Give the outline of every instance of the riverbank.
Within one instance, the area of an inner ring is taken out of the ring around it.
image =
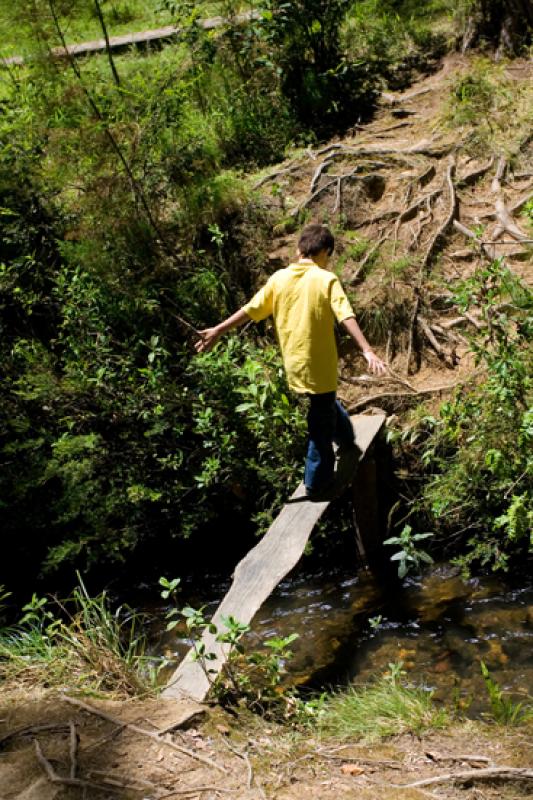
[[[0,709],[0,783],[2,800],[72,800],[82,796],[88,800],[112,797],[153,800],[182,797],[209,799],[234,795],[241,800],[295,800],[304,796],[309,800],[336,800],[341,797],[368,800],[422,800],[427,796],[468,800],[498,798],[509,800],[530,796],[532,725],[503,726],[488,722],[450,719],[444,728],[417,736],[409,732],[368,743],[361,737],[326,735],[313,726],[303,729],[268,721],[243,711],[232,715],[217,707],[211,708],[158,700],[108,700],[83,697],[84,709],[55,690],[37,689],[20,691],[14,687],[3,693]],[[433,778],[436,782],[414,787],[410,784]],[[516,769],[527,770],[520,781]]]

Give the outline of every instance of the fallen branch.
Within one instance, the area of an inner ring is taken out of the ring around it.
[[[116,718],[77,699],[66,695],[62,695],[61,699],[66,702],[76,706],[91,714],[98,716],[117,726],[121,726],[134,732],[151,739],[187,756],[205,764],[225,774],[227,770],[208,757],[201,755],[190,749],[175,743],[167,738],[162,738],[158,732],[148,730],[132,723],[126,723]]]
[[[451,782],[454,783],[464,783],[470,781],[489,780],[522,780],[533,781],[533,769],[524,768],[502,767],[490,767],[486,768],[466,770],[456,773],[448,773],[435,777],[423,779],[407,784],[392,784],[396,787],[401,788],[413,788]]]
[[[51,763],[44,755],[37,739],[34,739],[34,745],[36,757],[51,783],[68,786],[74,786],[86,789],[91,788],[102,792],[119,791],[118,787],[113,787],[112,785],[97,783],[90,781],[77,778],[59,776],[55,771]],[[126,788],[137,788],[130,785]]]

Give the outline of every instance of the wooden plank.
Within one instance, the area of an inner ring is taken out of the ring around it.
[[[183,32],[183,28],[170,25],[156,29],[110,37],[109,46],[111,50],[121,49],[135,45],[143,45],[155,41],[162,41],[171,39]],[[78,56],[106,51],[106,40],[101,39],[70,45],[65,49],[61,47],[52,48],[51,53],[59,58],[69,55]],[[231,20],[220,16],[196,21],[197,26],[205,30],[211,30],[226,24],[238,24],[260,18],[261,14],[257,11],[250,11],[236,15]],[[1,63],[7,66],[24,64],[26,58],[18,55],[1,59]]]
[[[232,585],[212,618],[219,631],[225,629],[221,623],[222,617],[233,616],[240,622],[248,624],[263,603],[279,583],[297,563],[302,555],[311,532],[333,498],[353,479],[357,464],[364,456],[385,421],[385,415],[364,416],[360,415],[352,417],[357,448],[348,456],[341,455],[337,469],[337,492],[332,492],[332,498],[319,501],[312,501],[306,498],[304,484],[300,484],[262,539],[239,563],[235,570]],[[200,664],[192,659],[195,651],[191,650],[176,669],[162,694],[165,698],[188,696],[200,702],[205,698],[210,688],[209,681]],[[214,678],[220,671],[227,657],[228,646],[216,641],[216,635],[205,633],[202,639],[206,652],[215,654],[215,659],[207,662]]]

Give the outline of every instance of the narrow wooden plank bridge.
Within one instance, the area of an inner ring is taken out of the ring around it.
[[[212,621],[220,632],[224,631],[222,618],[232,616],[242,623],[248,624],[263,603],[279,583],[297,563],[301,557],[313,529],[331,501],[354,481],[361,484],[354,493],[356,505],[366,505],[362,515],[368,521],[376,517],[375,466],[372,460],[366,466],[364,460],[385,421],[385,415],[359,416],[351,417],[355,433],[356,449],[340,455],[337,464],[335,489],[329,499],[311,501],[306,497],[304,484],[300,484],[260,542],[240,561],[235,570],[231,587],[214,614]],[[205,700],[211,684],[200,663],[194,659],[194,649],[191,649],[175,671],[162,693],[164,698],[192,698],[198,701]],[[229,645],[216,641],[216,634],[205,632],[201,640],[206,652],[214,654],[214,659],[207,662],[213,679],[221,671],[228,655]]]
[[[183,33],[183,28],[171,25],[156,29],[110,37],[109,42],[109,49],[114,51],[121,50],[135,46],[145,46],[151,43],[162,43],[173,39]],[[105,52],[108,47],[105,38],[100,39],[67,46],[66,50],[61,47],[51,48],[51,55],[60,58],[67,56],[76,57]],[[227,24],[238,24],[260,18],[259,11],[249,11],[236,15],[231,20],[220,16],[196,21],[196,25],[205,30],[211,30]],[[14,56],[1,59],[1,63],[7,66],[13,65],[18,66],[23,65],[26,59],[22,56]]]

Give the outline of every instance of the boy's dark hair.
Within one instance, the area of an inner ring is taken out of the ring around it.
[[[323,250],[327,251],[330,256],[333,252],[335,243],[334,237],[330,230],[326,226],[318,224],[310,224],[303,229],[298,242],[298,249],[303,257],[318,255]]]

